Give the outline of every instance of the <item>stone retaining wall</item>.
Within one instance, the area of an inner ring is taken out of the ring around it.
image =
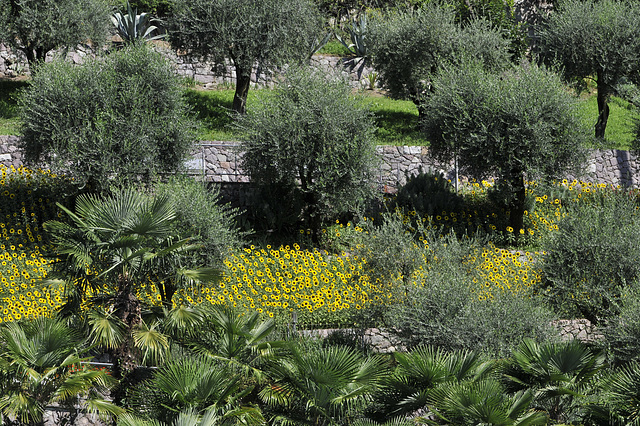
[[[405,174],[416,174],[419,169],[443,172],[450,180],[454,178],[455,172],[452,164],[437,164],[429,156],[427,147],[413,146],[379,146],[377,150],[380,158],[380,165],[377,170],[376,180],[381,188],[394,188],[405,182]],[[191,174],[204,176],[208,182],[229,183],[247,183],[249,179],[240,168],[242,153],[237,142],[219,141],[203,141],[198,144],[191,159],[186,164]],[[585,171],[582,176],[562,175],[557,176],[558,179],[579,179],[589,182],[635,188],[640,188],[640,163],[637,152],[616,150],[591,150]],[[19,139],[15,136],[0,136],[0,164],[17,167],[22,166],[22,154],[16,146]],[[466,177],[462,175],[459,180],[464,181]]]
[[[177,55],[165,42],[157,42],[156,49],[169,59],[174,66],[178,75],[190,78],[206,87],[225,86],[233,87],[236,80],[235,70],[229,62],[218,68],[215,63],[207,61],[200,61],[181,55]],[[373,70],[369,67],[365,67],[360,75],[351,71],[348,59],[339,57],[320,55],[314,55],[311,60],[311,65],[326,72],[338,72],[350,81],[352,88],[367,88],[369,83],[366,78]],[[0,43],[0,78],[12,78],[30,75],[27,61],[22,51],[15,52]],[[257,67],[252,70],[251,80],[256,87],[269,87],[273,86],[274,76],[279,73]],[[93,54],[79,45],[77,48],[69,50],[64,59],[77,65],[83,63],[86,57]],[[57,52],[47,54],[46,61],[52,61]],[[214,73],[214,68],[223,71]]]

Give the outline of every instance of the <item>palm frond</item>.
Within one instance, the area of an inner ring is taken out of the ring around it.
[[[133,337],[135,346],[142,351],[143,355],[142,359],[142,363],[149,361],[156,364],[163,360],[169,348],[169,341],[168,336],[162,333],[158,329],[158,323],[154,323],[149,326],[145,322],[141,322],[133,331]]]

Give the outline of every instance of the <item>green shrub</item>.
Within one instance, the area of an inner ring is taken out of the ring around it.
[[[276,217],[290,217],[295,220],[290,226],[311,229],[316,238],[321,225],[339,216],[359,211],[369,199],[375,197],[375,185],[373,179],[375,156],[374,127],[372,115],[362,103],[351,95],[351,90],[345,80],[308,69],[301,68],[290,70],[273,92],[264,92],[258,107],[250,110],[238,121],[238,126],[243,132],[243,155],[242,167],[263,190],[270,191],[270,198],[262,198]]]
[[[167,182],[158,184],[155,191],[159,194],[168,195],[176,205],[177,219],[176,224],[178,233],[184,236],[195,235],[203,245],[202,249],[197,252],[195,264],[213,266],[220,266],[229,251],[239,247],[241,243],[242,235],[237,229],[235,219],[239,211],[221,203],[219,186],[214,185],[207,188],[206,183],[197,181],[192,178],[184,176],[171,178]]]
[[[458,212],[462,206],[462,198],[454,193],[454,189],[451,183],[446,179],[442,173],[424,172],[420,169],[418,174],[411,176],[407,175],[406,183],[398,189],[395,200],[395,205],[409,210],[413,210],[422,215],[430,216],[444,212]]]
[[[355,246],[352,251],[362,258],[366,259],[367,274],[374,280],[379,280],[385,282],[408,282],[412,274],[422,263],[422,252],[417,243],[418,239],[417,232],[409,227],[404,221],[400,213],[382,214],[382,223],[376,227],[371,220],[359,223],[363,230],[353,235]]]
[[[640,286],[636,283],[627,288],[623,293],[621,299],[620,314],[610,319],[601,330],[605,338],[603,341],[608,349],[612,363],[617,365],[626,363],[632,361],[640,361]]]
[[[544,278],[540,292],[561,316],[577,318],[587,318],[596,325],[620,313],[621,296],[629,285],[637,281],[640,276],[640,215],[637,210],[637,200],[624,191],[613,191],[595,196],[592,202],[575,204],[569,211],[567,215],[558,225],[558,232],[550,234],[543,242],[543,248],[546,253],[543,259]]]
[[[412,282],[402,288],[405,294],[397,296],[401,302],[392,306],[385,315],[385,323],[394,328],[403,342],[409,347],[427,344],[441,347],[447,350],[472,349],[482,351],[494,356],[506,356],[525,336],[544,341],[554,333],[550,324],[554,315],[528,294],[513,295],[509,293],[495,293],[492,300],[480,300],[471,291],[478,285],[473,282],[477,265],[468,261],[479,247],[479,242],[471,239],[458,239],[451,234],[442,238],[427,238],[428,252],[420,269],[426,273],[418,274]]]
[[[93,191],[102,191],[112,185],[149,180],[155,174],[173,172],[180,169],[192,146],[192,122],[187,116],[188,111],[184,101],[179,81],[168,61],[159,54],[143,46],[132,46],[114,52],[103,58],[88,61],[81,67],[58,61],[43,65],[22,97],[20,103],[23,123],[21,145],[28,163],[48,164],[53,171],[67,173]]]

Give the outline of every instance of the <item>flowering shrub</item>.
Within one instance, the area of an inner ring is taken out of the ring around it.
[[[194,292],[180,292],[173,303],[196,303],[233,304],[287,322],[295,311],[302,327],[353,325],[362,319],[363,312],[372,312],[376,322],[380,320],[377,313],[398,302],[408,285],[422,286],[433,280],[435,262],[438,258],[437,245],[447,243],[439,236],[462,228],[456,228],[464,219],[466,227],[480,222],[500,240],[514,231],[507,228],[500,212],[484,213],[480,210],[468,208],[457,212],[444,212],[423,218],[415,211],[405,211],[400,217],[400,228],[389,231],[407,233],[407,238],[395,238],[396,245],[413,244],[405,250],[395,250],[369,218],[358,223],[336,223],[322,232],[331,252],[301,249],[298,245],[260,248],[253,246],[231,252],[224,260],[223,280],[205,286]],[[54,201],[61,198],[59,194],[73,194],[71,182],[46,171],[0,167],[0,285],[0,322],[50,315],[64,300],[63,288],[44,285],[51,260],[47,258],[47,242],[40,223],[58,216]],[[542,282],[543,253],[509,250],[487,243],[473,246],[455,265],[469,272],[468,296],[478,302],[491,302],[509,297],[530,298]],[[604,185],[562,181],[548,187],[528,184],[532,207],[527,214],[527,229],[523,231],[535,242],[557,229],[561,219],[571,214],[570,206],[592,203],[612,188]],[[468,206],[479,205],[492,186],[492,182],[473,182],[462,191]],[[147,304],[158,305],[161,282],[151,277],[148,282],[141,284],[139,298]],[[410,262],[402,258],[411,255]]]

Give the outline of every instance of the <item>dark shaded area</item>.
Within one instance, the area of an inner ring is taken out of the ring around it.
[[[21,89],[26,87],[29,83],[27,81],[9,80],[0,79],[0,118],[6,118],[4,119],[14,118],[18,116],[17,100]]]

